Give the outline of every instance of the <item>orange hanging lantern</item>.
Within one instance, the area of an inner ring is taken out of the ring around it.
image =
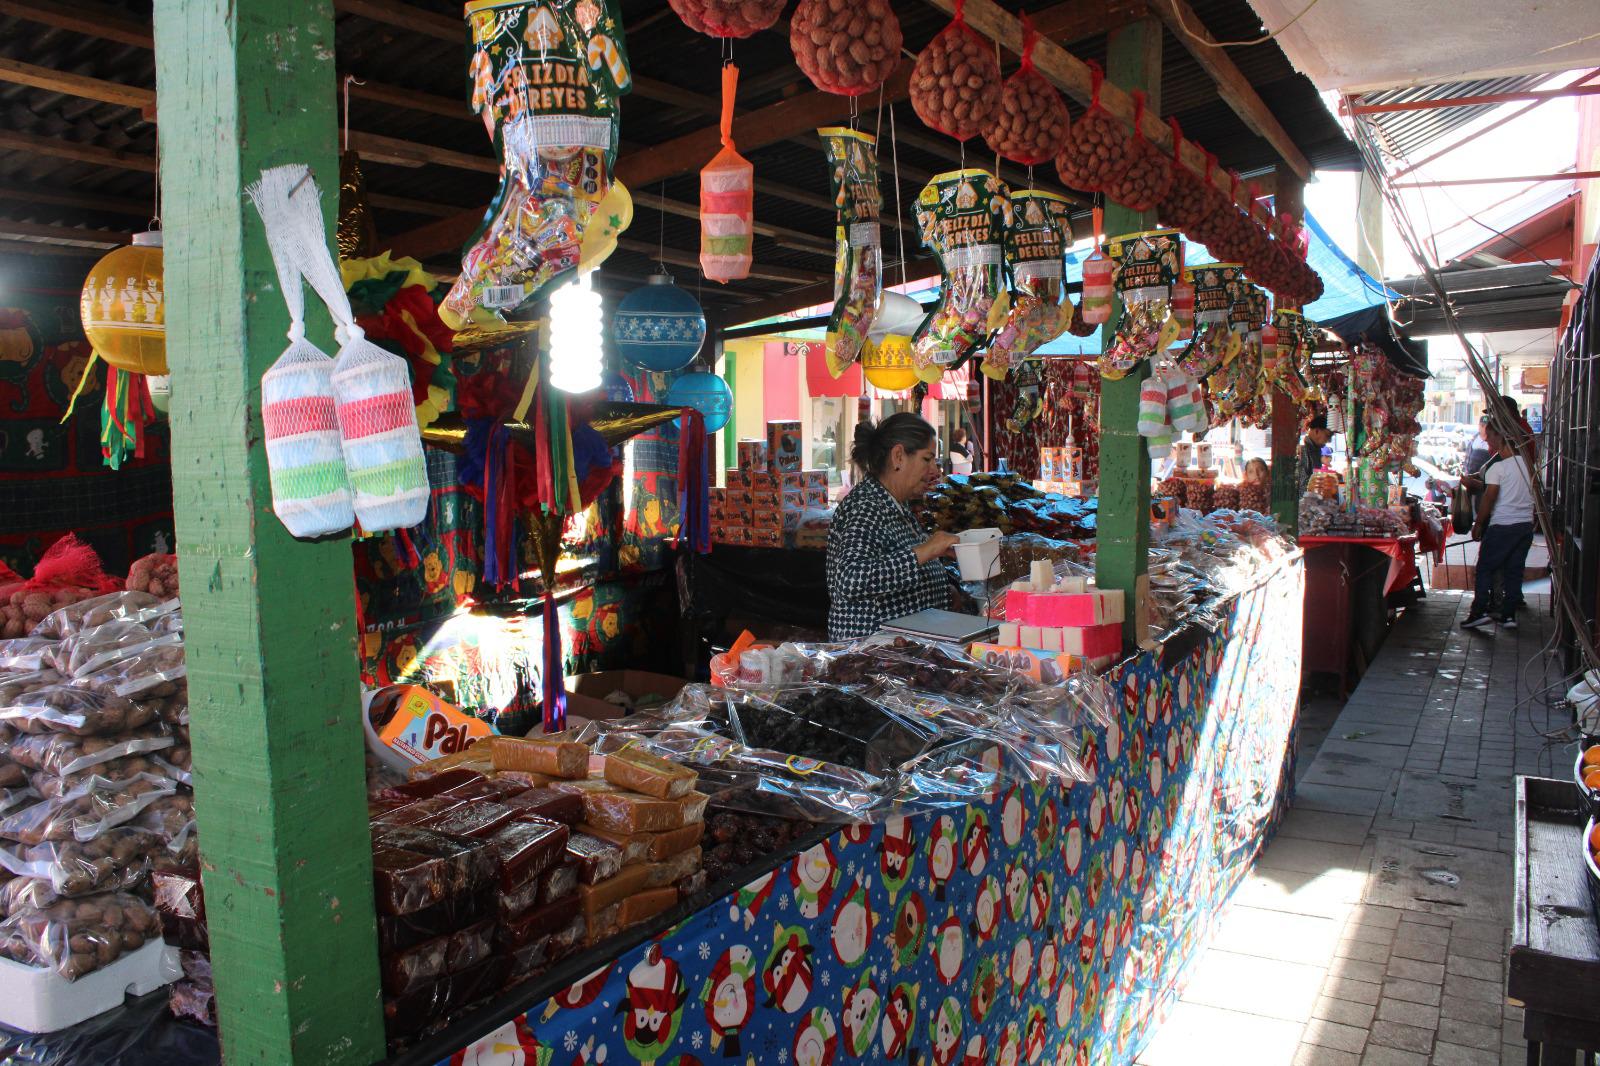
[[[700,260],[702,272],[707,279],[723,283],[748,277],[753,262],[753,165],[737,152],[731,135],[738,68],[728,61],[722,70],[721,150],[700,172],[701,245]]]
[[[80,296],[80,313],[85,336],[99,357],[118,370],[147,375],[167,374],[164,319],[163,252],[160,231],[136,234],[132,245],[112,250],[91,269]]]

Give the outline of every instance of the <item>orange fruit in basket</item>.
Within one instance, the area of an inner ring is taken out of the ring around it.
[[[1600,767],[1600,744],[1587,748],[1583,754],[1582,761],[1583,765],[1590,766]]]
[[[1582,780],[1585,787],[1594,790],[1600,790],[1600,766],[1586,768],[1583,774]]]
[[[1600,854],[1600,822],[1592,826],[1589,833],[1589,845],[1591,850]]]

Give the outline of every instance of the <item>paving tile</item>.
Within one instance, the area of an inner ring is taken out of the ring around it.
[[[1442,964],[1426,962],[1397,956],[1389,960],[1386,972],[1387,976],[1419,981],[1437,985],[1442,984],[1445,974],[1445,968]]]
[[[1330,919],[1235,905],[1224,916],[1211,943],[1211,949],[1291,962],[1299,962],[1321,966],[1332,956],[1340,938],[1340,924]]]
[[[1145,1066],[1239,1066],[1240,1049],[1248,1048],[1252,1066],[1291,1066],[1300,1045],[1301,1023],[1269,1018],[1180,1001],[1174,1008],[1138,1061]]]
[[[1365,1049],[1368,1034],[1365,1027],[1352,1026],[1313,1017],[1307,1023],[1301,1037],[1303,1042],[1329,1047],[1354,1054],[1358,1054]]]
[[[1323,994],[1313,1008],[1313,1018],[1329,1020],[1337,1023],[1365,1028],[1370,1026],[1375,1014],[1375,1009],[1372,1005],[1345,1000]]]
[[[1389,979],[1383,986],[1385,997],[1399,999],[1436,1006],[1441,1003],[1441,988],[1437,985],[1406,979]]]
[[[1391,954],[1397,957],[1431,963],[1444,963],[1447,957],[1447,946],[1441,943],[1432,943],[1411,937],[1397,937],[1391,947]]]
[[[1336,957],[1381,964],[1387,963],[1390,955],[1389,949],[1385,944],[1354,939],[1346,939],[1339,942],[1334,951]],[[1439,948],[1441,959],[1444,955],[1444,948]]]
[[[1346,787],[1303,781],[1296,785],[1295,807],[1301,809],[1360,815],[1375,815],[1386,793],[1381,790]]]
[[[1487,960],[1477,959],[1458,954],[1450,954],[1445,964],[1446,973],[1482,980],[1497,982],[1502,981],[1504,974],[1501,959]]]
[[[1284,820],[1279,830],[1279,837],[1321,841],[1358,846],[1365,842],[1372,820],[1367,816],[1342,814],[1311,810],[1293,810]]]
[[[1367,864],[1362,857],[1362,849],[1358,846],[1279,837],[1258,858],[1257,869],[1278,869],[1298,872],[1317,873],[1329,870],[1365,871]]]
[[[1437,1006],[1384,997],[1378,1005],[1376,1015],[1380,1019],[1416,1027],[1430,1029],[1437,1028],[1440,1021],[1440,1012]]]
[[[1448,951],[1450,955],[1487,961],[1501,961],[1506,957],[1506,951],[1503,945],[1489,942],[1461,939],[1456,939],[1449,943]]]
[[[1438,1027],[1438,1036],[1440,1041],[1467,1047],[1479,1048],[1494,1051],[1501,1045],[1502,1030],[1496,1026],[1481,1025],[1456,1019],[1440,1019]]]
[[[1377,983],[1387,980],[1384,964],[1344,958],[1334,958],[1326,962],[1327,971],[1330,975]]]
[[[1381,928],[1396,929],[1405,915],[1404,911],[1396,908],[1362,903],[1351,910],[1351,920]],[[1365,881],[1365,870],[1361,878]]]
[[[1468,999],[1455,995],[1445,995],[1440,1002],[1441,1015],[1446,1018],[1450,1018],[1487,1025],[1497,1024],[1500,1019],[1501,1004]]]
[[[1431,944],[1446,945],[1450,942],[1450,930],[1448,924],[1434,924],[1430,921],[1434,916],[1418,912],[1407,916],[1396,929],[1396,940],[1409,939]]]
[[[1311,873],[1307,872],[1257,868],[1248,874],[1234,895],[1235,905],[1327,918],[1343,922],[1364,890],[1365,874],[1354,871],[1332,870]]]
[[[1432,1066],[1499,1066],[1500,1056],[1494,1051],[1460,1046],[1441,1042],[1436,1047],[1431,1062]]]
[[[1330,977],[1325,980],[1322,990],[1324,995],[1348,1001],[1370,1005],[1378,1005],[1384,987],[1379,984],[1338,977]]]
[[[1452,923],[1452,934],[1454,938],[1499,944],[1504,944],[1508,933],[1508,928],[1505,924],[1463,919],[1458,919]]]
[[[1186,1002],[1302,1023],[1310,1018],[1324,979],[1322,968],[1214,950],[1205,953],[1195,966],[1183,998]]]
[[[1380,945],[1387,946],[1393,942],[1396,934],[1394,929],[1390,928],[1369,925],[1363,922],[1355,921],[1346,924],[1343,930],[1343,939],[1357,940]]]
[[[1360,1066],[1360,1056],[1324,1046],[1309,1044],[1302,1044],[1292,1061],[1292,1066]]]
[[[1497,982],[1484,981],[1455,975],[1445,975],[1444,990],[1449,995],[1493,1005],[1498,1009],[1505,997],[1503,987]]]
[[[1377,1045],[1426,1055],[1433,1050],[1434,1031],[1383,1020],[1378,1020],[1373,1023],[1369,1037],[1370,1042]]]
[[[1409,1052],[1387,1047],[1375,1046],[1370,1043],[1361,1060],[1361,1066],[1428,1066],[1428,1059],[1426,1055]]]

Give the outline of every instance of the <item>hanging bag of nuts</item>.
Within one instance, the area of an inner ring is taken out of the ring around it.
[[[918,55],[911,77],[910,98],[915,112],[925,125],[960,141],[966,141],[989,127],[1000,102],[1001,82],[999,63],[992,44],[966,24],[963,13],[964,0],[956,0],[952,20]]]
[[[800,0],[790,19],[790,44],[797,64],[815,86],[825,92],[849,96],[864,94],[881,86],[898,67],[903,39],[900,25],[888,0]]]
[[[1099,102],[1105,75],[1099,65],[1091,61],[1092,95],[1090,107],[1073,125],[1056,163],[1058,173],[1063,183],[1073,188],[1091,192],[1103,190],[1110,179],[1122,170],[1129,146],[1126,128]]]
[[[1203,177],[1182,163],[1181,154],[1184,138],[1176,117],[1169,117],[1167,121],[1172,132],[1174,143],[1170,168],[1171,180],[1167,193],[1156,207],[1162,224],[1181,230],[1190,240],[1199,240],[1193,229],[1204,216],[1210,202],[1205,193],[1210,177]]]
[[[1215,227],[1207,246],[1214,256],[1221,261],[1245,262],[1250,248],[1250,228],[1254,225],[1236,205],[1239,198],[1239,189],[1242,179],[1235,173],[1230,171],[1232,193],[1226,205],[1220,205],[1210,224]],[[1252,280],[1260,281],[1252,276]]]
[[[1135,113],[1132,137],[1128,141],[1122,167],[1107,180],[1104,190],[1108,198],[1135,211],[1148,211],[1160,203],[1170,189],[1173,179],[1170,161],[1144,135],[1142,126],[1147,100],[1145,92],[1136,90],[1131,94],[1135,104]]]
[[[1020,68],[1004,82],[994,120],[985,131],[986,144],[999,155],[1025,166],[1033,166],[1054,159],[1063,149],[1070,131],[1070,114],[1057,89],[1034,66],[1032,56],[1038,36],[1028,16],[1024,13],[1021,17],[1024,30],[1022,58]]]
[[[717,38],[745,38],[774,25],[781,14],[787,0],[668,0],[670,6],[685,24],[695,31]]]

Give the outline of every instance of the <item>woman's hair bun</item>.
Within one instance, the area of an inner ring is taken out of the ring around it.
[[[932,426],[918,415],[908,412],[901,412],[890,416],[875,424],[869,421],[857,423],[850,455],[851,464],[861,473],[879,476],[885,471],[894,448],[899,446],[909,453],[929,447],[937,437]]]

